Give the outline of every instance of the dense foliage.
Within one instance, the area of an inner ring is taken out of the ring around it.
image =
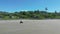
[[[59,19],[60,17],[60,13],[57,13],[57,11],[53,12],[43,11],[36,10],[34,11],[22,11],[11,13],[0,11],[0,19]]]

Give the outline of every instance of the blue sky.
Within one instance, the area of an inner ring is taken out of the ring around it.
[[[48,11],[52,12],[56,10],[59,11],[60,11],[60,0],[0,0],[0,11],[4,11],[11,12],[23,10],[35,10],[39,9],[40,10],[44,10],[46,6],[48,9]]]

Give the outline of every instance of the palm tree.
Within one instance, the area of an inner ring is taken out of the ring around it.
[[[49,8],[45,8],[46,12],[48,9]]]

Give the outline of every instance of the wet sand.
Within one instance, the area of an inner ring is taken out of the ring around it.
[[[21,20],[25,23],[21,24],[20,23],[19,24],[20,20],[0,20],[0,34],[60,34],[60,19],[54,19],[50,20],[52,19],[49,19],[45,20]]]

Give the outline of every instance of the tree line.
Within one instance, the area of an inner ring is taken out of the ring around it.
[[[0,19],[60,19],[60,13],[56,12],[58,11],[53,12],[43,11],[37,10],[33,10],[35,11],[22,11],[11,13],[0,11]]]

